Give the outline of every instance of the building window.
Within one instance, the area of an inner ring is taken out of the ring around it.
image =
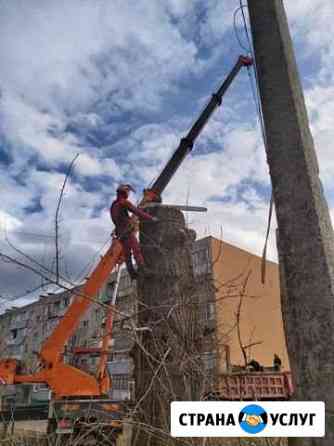
[[[126,374],[122,375],[113,375],[112,378],[113,388],[119,390],[128,390],[129,378],[130,377]]]
[[[14,324],[18,323],[22,321],[22,314],[18,314],[14,317],[13,322]]]
[[[114,352],[112,355],[112,361],[127,360],[129,357],[128,352]]]
[[[212,371],[216,366],[216,353],[214,352],[206,352],[201,355],[201,359],[202,359],[205,370],[210,371]]]
[[[17,338],[18,333],[18,329],[12,329],[11,332],[11,336],[13,340]]]
[[[49,390],[49,389],[48,385],[44,383],[39,383],[41,384],[33,384],[32,391],[34,392],[38,392],[44,390]]]
[[[209,269],[210,262],[209,251],[208,247],[200,250],[193,252],[192,258],[194,271],[195,274],[206,274],[208,273],[210,268]]]
[[[115,331],[119,331],[121,328],[121,321],[119,320],[115,321],[113,323],[113,328]]]
[[[215,319],[215,303],[213,302],[203,302],[205,303],[201,304],[201,313],[200,311],[201,319],[204,321],[211,321]]]
[[[112,299],[115,287],[115,281],[114,281],[107,283],[107,288],[106,292],[107,296],[108,299]]]
[[[215,303],[213,302],[208,302],[206,306],[206,318],[208,321],[216,319],[215,318]]]
[[[52,304],[50,304],[49,306],[48,304],[47,311],[47,317],[50,319],[54,317],[54,308]]]

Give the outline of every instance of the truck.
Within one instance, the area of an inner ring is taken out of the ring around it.
[[[212,389],[203,395],[203,400],[250,401],[283,401],[291,399],[293,392],[293,386],[290,372],[271,370],[270,368],[255,372],[251,372],[247,370],[225,373],[218,376],[217,385]]]

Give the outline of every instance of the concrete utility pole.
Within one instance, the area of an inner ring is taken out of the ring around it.
[[[305,104],[282,0],[248,0],[250,18],[262,106],[267,137],[267,157],[272,181],[274,198],[278,224],[279,252],[284,278],[282,302],[290,360],[296,387],[296,400],[318,400],[326,402],[326,439],[296,439],[294,444],[311,445],[333,445],[334,436],[334,238],[328,208],[319,178],[317,159],[310,130]]]

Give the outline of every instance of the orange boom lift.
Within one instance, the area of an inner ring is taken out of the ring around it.
[[[114,268],[122,263],[123,259],[122,246],[118,239],[114,238],[110,247],[100,261],[85,284],[80,291],[75,293],[72,303],[54,331],[45,342],[39,354],[41,366],[38,372],[28,375],[20,374],[18,360],[8,358],[0,360],[0,383],[5,384],[34,383],[46,383],[51,390],[55,400],[75,397],[80,398],[88,397],[101,398],[106,397],[111,387],[111,382],[106,366],[108,341],[111,337],[113,304],[107,317],[106,330],[101,349],[99,349],[100,361],[96,377],[90,374],[63,362],[63,357],[65,346],[69,339],[74,333],[82,317],[95,300],[101,287],[105,284]],[[216,93],[213,94],[207,105],[186,136],[182,138],[176,150],[150,189],[146,189],[140,206],[156,201],[161,201],[161,195],[186,156],[190,153],[197,138],[217,107],[221,105],[223,96],[242,67],[250,67],[253,63],[250,57],[240,56],[233,68]]]

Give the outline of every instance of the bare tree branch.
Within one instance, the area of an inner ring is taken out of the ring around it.
[[[251,270],[249,270],[248,274],[247,274],[240,291],[240,296],[239,303],[237,308],[236,317],[236,323],[238,339],[239,344],[244,360],[244,366],[246,367],[248,363],[247,354],[246,349],[243,343],[241,333],[241,311],[243,302],[246,292],[246,290],[249,278],[251,274]]]
[[[57,205],[55,216],[55,239],[56,261],[56,282],[59,282],[60,268],[60,260],[59,237],[59,216],[66,184],[71,173],[74,165],[79,156],[77,153],[69,165],[63,184],[60,193]]]

